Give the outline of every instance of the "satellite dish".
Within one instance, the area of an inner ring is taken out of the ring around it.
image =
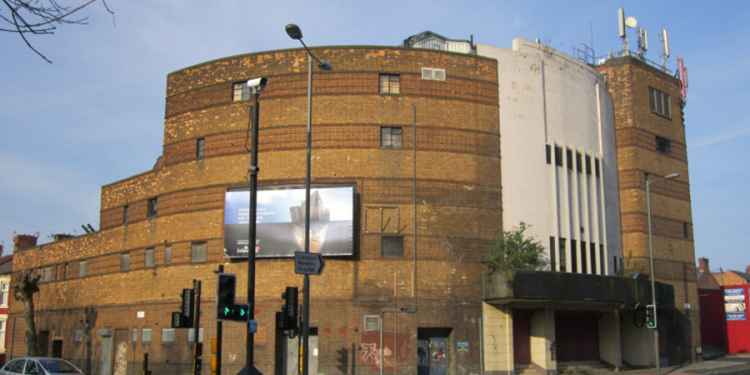
[[[638,25],[637,19],[636,18],[632,16],[628,16],[625,21],[626,26],[630,27],[631,28],[636,28]]]

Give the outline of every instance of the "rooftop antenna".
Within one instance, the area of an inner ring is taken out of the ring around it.
[[[644,28],[638,28],[638,55],[642,58],[644,58],[646,51],[647,53],[648,47],[648,37],[647,30]]]
[[[627,38],[626,27],[626,19],[625,15],[624,8],[618,8],[618,36],[622,39],[623,47],[623,54],[627,54],[629,50]]]
[[[666,28],[662,28],[661,38],[663,50],[662,61],[662,66],[663,70],[667,71],[667,64],[670,56],[670,52],[669,37],[668,32]]]

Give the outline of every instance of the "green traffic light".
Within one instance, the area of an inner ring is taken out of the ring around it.
[[[225,316],[229,316],[230,312],[231,314],[231,309],[229,307],[225,307],[224,310],[224,314]]]
[[[240,316],[243,317],[245,315],[246,311],[244,309],[240,308]]]

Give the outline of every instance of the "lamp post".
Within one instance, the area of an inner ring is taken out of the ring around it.
[[[650,275],[652,298],[652,302],[655,326],[653,329],[654,349],[657,375],[661,375],[658,325],[658,316],[655,287],[655,276],[654,257],[652,239],[652,215],[650,197],[650,186],[652,182],[652,175],[645,173],[646,187],[647,222],[648,228],[648,241],[650,265]],[[679,173],[672,173],[665,176],[655,176],[653,177],[669,180],[679,177]]]
[[[307,115],[306,138],[306,164],[305,187],[305,225],[304,248],[305,253],[310,253],[310,200],[312,137],[312,82],[313,68],[312,61],[315,60],[321,70],[331,70],[331,65],[327,62],[316,57],[303,41],[303,35],[301,29],[295,24],[288,24],[285,28],[286,32],[291,39],[299,40],[307,54],[307,68],[308,72],[307,93]],[[308,375],[309,369],[309,334],[310,292],[310,280],[308,274],[304,274],[303,293],[302,332],[301,331],[303,353],[302,360],[303,375]]]
[[[250,108],[249,125],[249,133],[251,145],[250,155],[249,176],[250,211],[248,223],[249,227],[249,235],[247,248],[248,252],[247,259],[248,263],[247,272],[248,276],[247,281],[248,319],[246,327],[246,358],[244,370],[246,374],[253,374],[258,372],[254,367],[254,336],[256,325],[254,313],[255,307],[255,286],[256,254],[255,250],[256,238],[257,192],[257,179],[259,171],[258,164],[258,146],[260,105],[259,98],[260,93],[266,83],[266,78],[255,78],[247,81],[247,85],[253,100],[253,104]]]

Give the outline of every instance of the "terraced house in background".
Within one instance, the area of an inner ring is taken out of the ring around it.
[[[315,48],[315,53],[332,63],[332,71],[316,73],[313,82],[313,158],[314,216],[328,223],[349,215],[351,240],[338,238],[332,224],[315,228],[313,247],[327,258],[324,274],[312,278],[312,373],[339,374],[412,373],[439,374],[501,374],[532,367],[555,373],[570,361],[593,361],[615,366],[652,364],[649,330],[632,324],[637,305],[651,300],[644,279],[617,276],[643,270],[643,173],[664,174],[678,167],[683,177],[654,188],[660,301],[664,304],[664,340],[674,349],[663,354],[676,362],[690,357],[696,341],[695,297],[692,240],[674,229],[690,228],[690,206],[678,80],[632,56],[611,59],[596,67],[543,45],[517,39],[509,50],[425,32],[406,39],[404,46],[348,46]],[[232,192],[247,186],[249,104],[245,80],[263,76],[269,81],[260,98],[260,186],[268,204],[301,186],[305,173],[306,63],[304,50],[289,49],[226,57],[168,74],[162,155],[150,171],[102,186],[100,231],[37,246],[35,237],[17,236],[13,271],[37,270],[44,276],[36,307],[43,345],[80,364],[90,361],[97,374],[110,374],[114,370],[139,371],[145,352],[155,373],[190,371],[192,338],[187,330],[170,328],[171,312],[178,309],[180,291],[197,278],[204,281],[202,339],[214,337],[215,271],[219,262],[238,277],[238,296],[244,296],[245,263],[226,257],[224,245],[228,220]],[[274,370],[274,319],[284,287],[302,283],[281,243],[297,241],[295,200],[286,210],[288,218],[264,217],[279,230],[278,241],[258,243],[256,364],[266,374]],[[499,232],[522,223],[531,224],[532,235],[546,246],[548,271],[518,273],[512,281],[486,274],[482,259]],[[225,323],[223,364],[226,371],[235,372],[244,365],[244,325]],[[21,308],[11,303],[9,356],[25,353]],[[296,341],[286,340],[281,345],[294,369]],[[654,89],[667,107],[653,107]],[[342,198],[324,193],[328,189],[350,192]],[[350,203],[333,207],[336,198]]]

